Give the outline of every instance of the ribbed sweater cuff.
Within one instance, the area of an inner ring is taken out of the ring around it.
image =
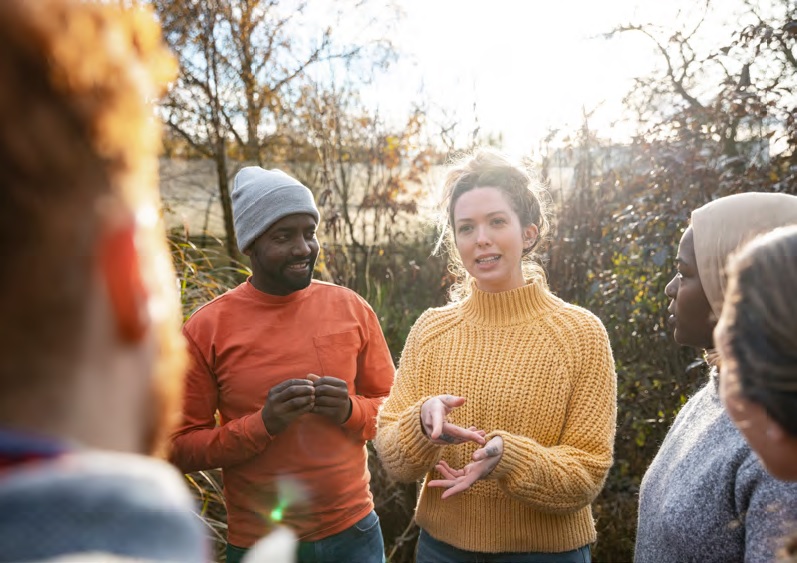
[[[421,419],[421,408],[424,403],[429,397],[425,397],[404,412],[399,420],[400,428],[400,435],[404,437],[404,449],[407,456],[410,460],[416,460],[419,462],[430,462],[435,461],[440,457],[443,446],[432,443],[426,436],[422,428]]]
[[[503,440],[503,453],[501,459],[497,465],[489,475],[487,479],[493,479],[497,480],[505,477],[515,470],[524,468],[529,466],[532,461],[528,451],[519,449],[512,438],[511,434],[503,431],[495,431],[490,433],[486,437],[487,442],[495,436],[501,436]]]

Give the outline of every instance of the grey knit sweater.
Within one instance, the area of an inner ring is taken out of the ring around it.
[[[194,504],[183,478],[174,468],[164,462],[138,455],[109,452],[82,451],[66,454],[51,461],[33,462],[0,473],[0,562],[40,561],[72,556],[74,561],[167,561],[173,563],[202,563],[208,559],[205,527],[192,510]]]
[[[712,374],[707,384],[684,405],[642,481],[640,492],[639,515],[635,554],[635,563],[662,562],[772,562],[784,536],[797,530],[797,483],[780,482],[769,476],[724,411],[717,392],[716,375]]]

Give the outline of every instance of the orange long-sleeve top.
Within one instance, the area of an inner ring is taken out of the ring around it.
[[[228,542],[247,548],[269,531],[274,510],[281,512],[282,523],[292,527],[302,541],[314,541],[341,532],[367,515],[373,508],[365,442],[375,436],[377,411],[392,387],[395,369],[377,318],[370,306],[352,290],[314,280],[308,288],[283,297],[262,293],[247,281],[197,310],[183,328],[192,360],[185,384],[182,422],[172,437],[171,461],[186,473],[221,467],[228,515]],[[300,416],[282,434],[270,436],[260,414],[270,389],[286,379],[306,377],[310,373],[337,377],[347,382],[352,403],[351,417],[341,426],[326,417],[311,413]]]

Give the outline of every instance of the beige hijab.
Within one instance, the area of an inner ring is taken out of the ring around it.
[[[750,192],[723,197],[694,210],[691,219],[698,273],[707,298],[714,314],[718,319],[721,313],[726,284],[726,277],[724,268],[727,257],[743,244],[757,235],[779,227],[797,223],[797,196],[775,193]]]

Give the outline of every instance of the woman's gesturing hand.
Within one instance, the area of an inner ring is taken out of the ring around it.
[[[470,463],[461,469],[453,469],[442,459],[436,466],[437,471],[443,475],[444,479],[433,480],[428,483],[427,487],[438,487],[448,489],[443,492],[441,498],[446,499],[470,488],[475,482],[488,476],[498,464],[503,454],[503,439],[499,436],[495,436],[483,447],[475,451],[472,457],[474,461]]]
[[[438,395],[424,402],[421,408],[421,422],[424,433],[435,444],[444,445],[459,444],[470,441],[483,445],[485,432],[473,426],[465,428],[449,423],[447,417],[454,409],[463,405],[466,399],[449,395]]]

